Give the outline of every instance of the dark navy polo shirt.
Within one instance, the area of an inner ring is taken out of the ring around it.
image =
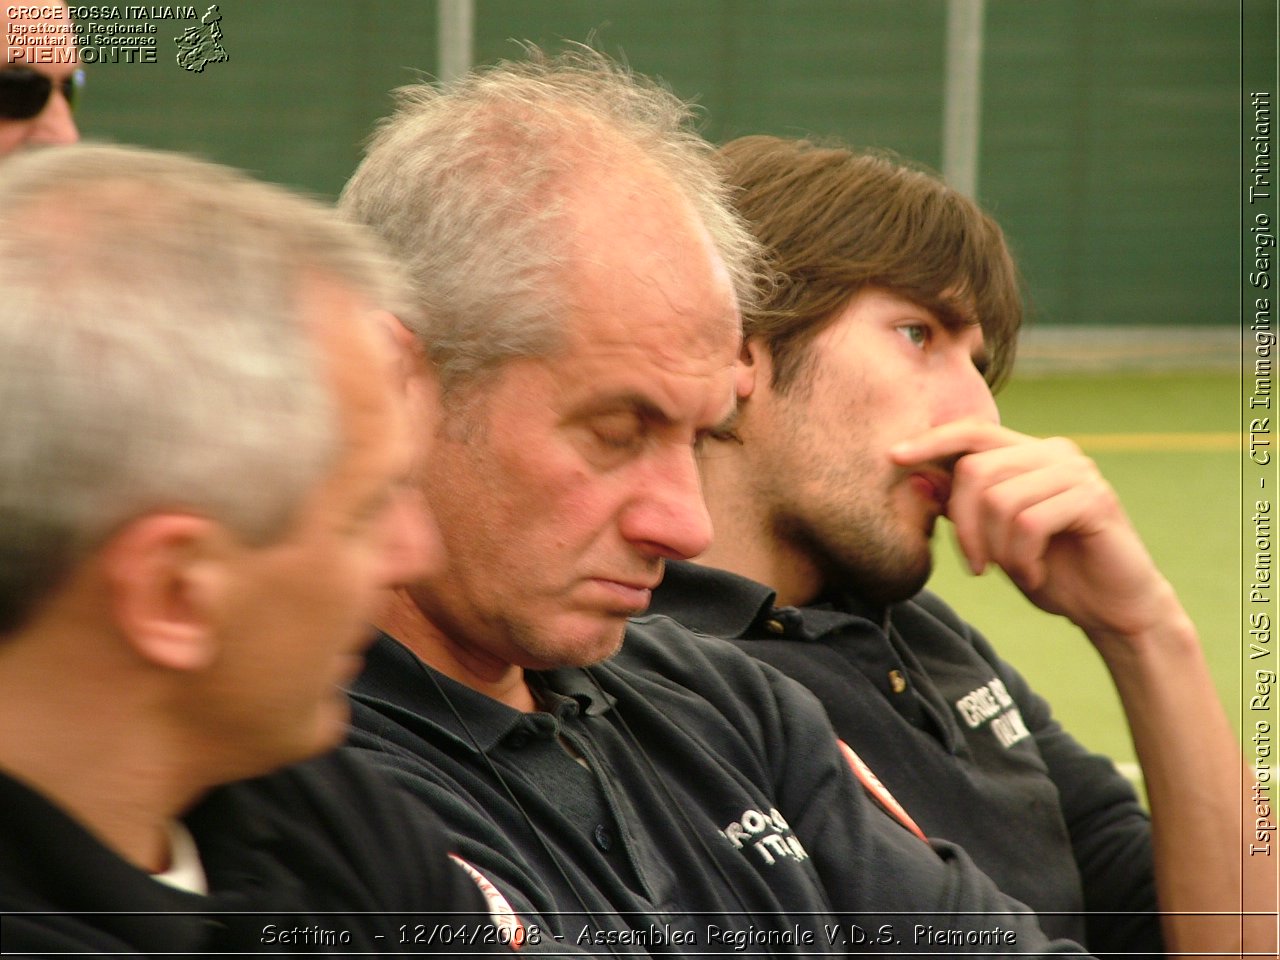
[[[799,685],[721,641],[691,633],[666,617],[647,617],[630,624],[621,652],[601,665],[528,674],[540,708],[525,714],[443,676],[389,636],[380,636],[353,691],[353,746],[384,766],[445,821],[460,855],[502,892],[526,921],[550,934],[540,949],[571,948],[591,953],[843,954],[851,948],[850,924],[875,932],[885,924],[901,942],[926,951],[952,952],[955,946],[918,939],[917,925],[976,937],[996,926],[1014,937],[983,952],[1072,952],[1073,944],[1047,944],[1034,917],[1002,894],[956,847],[920,841],[872,803],[853,777],[818,702]]]
[[[1149,820],[1134,792],[1109,759],[1087,751],[1056,722],[1047,703],[980,636],[937,597],[927,592],[885,610],[867,605],[851,594],[834,595],[802,608],[776,606],[774,590],[740,576],[688,563],[670,563],[651,608],[703,633],[730,639],[736,646],[805,684],[822,702],[838,734],[862,757],[927,835],[959,843],[1005,892],[1034,907],[1051,934],[1082,939],[1096,952],[1162,953],[1153,872]]]

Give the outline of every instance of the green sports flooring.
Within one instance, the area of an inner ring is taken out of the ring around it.
[[[1176,588],[1199,629],[1220,693],[1238,730],[1241,722],[1241,691],[1253,665],[1242,662],[1241,567],[1241,465],[1239,375],[1231,374],[1127,374],[1015,379],[998,397],[1004,424],[1034,435],[1066,435],[1080,442],[1114,486],[1160,567]],[[996,570],[976,579],[962,569],[950,525],[942,522],[935,552],[936,570],[930,585],[974,623],[1053,705],[1059,720],[1089,747],[1112,757],[1124,767],[1135,757],[1109,676],[1088,641],[1066,621],[1038,611]]]

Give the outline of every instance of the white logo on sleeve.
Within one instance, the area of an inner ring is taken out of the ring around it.
[[[727,825],[721,832],[735,848],[752,850],[767,865],[774,865],[779,859],[807,860],[809,856],[783,816],[777,809],[771,809],[767,814],[758,810],[747,810],[736,820]]]
[[[1010,696],[1004,683],[997,677],[973,690],[955,702],[955,708],[970,729],[975,729],[989,722],[991,730],[1001,745],[1006,749],[1030,736],[1019,710]]]

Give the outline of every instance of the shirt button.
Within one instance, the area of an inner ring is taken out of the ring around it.
[[[610,832],[604,824],[598,824],[594,830],[594,839],[598,848],[605,852],[610,850],[612,843],[612,838]]]
[[[905,691],[907,687],[907,683],[901,672],[897,669],[889,670],[888,677],[892,693],[899,694]]]
[[[776,619],[771,619],[765,622],[765,626],[768,631],[776,635],[780,635],[785,633],[785,627],[781,621]]]
[[[518,730],[507,736],[507,743],[508,747],[514,750],[520,750],[527,746],[529,739],[528,731]]]

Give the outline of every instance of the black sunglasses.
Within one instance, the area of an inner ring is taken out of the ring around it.
[[[15,120],[27,120],[38,116],[45,108],[53,91],[54,81],[46,75],[28,66],[11,66],[0,69],[0,119]],[[84,85],[84,71],[77,69],[74,73],[56,83],[72,110],[76,105],[80,88]]]

